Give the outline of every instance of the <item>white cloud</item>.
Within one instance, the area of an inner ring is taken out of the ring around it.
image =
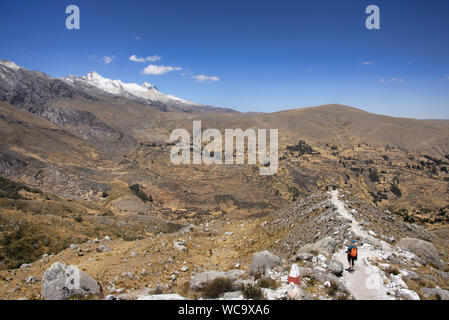
[[[141,63],[142,62],[152,62],[159,61],[163,58],[157,55],[156,55],[145,57],[140,58],[135,55],[133,55],[129,57],[129,60],[132,61]]]
[[[220,80],[220,78],[215,76],[207,76],[203,74],[199,75],[197,75],[192,77],[192,78],[197,80],[198,82],[211,81],[215,82]]]
[[[94,60],[96,57],[96,55],[94,54],[87,54],[86,56],[88,60]]]
[[[371,65],[375,63],[372,61],[366,61],[362,63],[364,64],[362,65]]]
[[[106,64],[110,64],[114,60],[116,56],[105,56],[101,58],[100,61],[101,62],[105,63]]]
[[[171,71],[175,71],[182,70],[182,68],[181,67],[163,66],[152,65],[148,65],[147,67],[142,70],[142,74],[149,75],[160,75]]]
[[[386,79],[384,78],[383,78],[379,80],[379,83],[384,83]]]
[[[141,37],[137,36],[136,35],[135,40],[141,40]]]
[[[392,78],[391,77],[390,82],[401,83],[405,82],[405,79]]]
[[[444,77],[445,80],[449,80],[449,74],[445,74]]]

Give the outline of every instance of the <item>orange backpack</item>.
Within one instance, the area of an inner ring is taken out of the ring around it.
[[[357,256],[357,249],[356,247],[352,247],[350,252],[350,256],[354,258]]]

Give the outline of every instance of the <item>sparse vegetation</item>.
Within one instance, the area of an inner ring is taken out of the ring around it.
[[[259,285],[258,285],[247,284],[243,286],[241,290],[243,294],[246,299],[258,300],[262,300],[266,299]]]
[[[139,198],[144,202],[153,202],[153,199],[151,195],[149,196],[141,190],[141,186],[138,184],[134,184],[129,186],[130,190],[134,193],[133,194]]]
[[[396,275],[400,274],[400,272],[398,268],[391,266],[389,266],[389,267],[385,269],[385,273],[389,276],[392,275]]]
[[[330,296],[332,297],[336,296],[336,295],[339,290],[339,288],[337,284],[333,282],[331,282],[329,287],[326,289],[326,293]]]
[[[232,291],[232,282],[230,279],[226,278],[218,278],[208,283],[203,287],[202,292],[204,298],[217,298],[221,295],[226,292]]]
[[[19,199],[23,199],[23,197],[18,193],[20,190],[24,190],[28,192],[35,193],[42,193],[39,190],[27,187],[27,186],[21,183],[18,183],[8,179],[0,176],[0,198]]]
[[[279,287],[279,282],[276,280],[270,277],[263,277],[258,280],[258,285],[262,288],[267,288],[275,290],[276,289]]]

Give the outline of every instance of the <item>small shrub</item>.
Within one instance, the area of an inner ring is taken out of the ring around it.
[[[79,223],[83,222],[83,218],[80,216],[76,216],[74,219],[75,221]]]
[[[247,284],[242,287],[241,290],[243,294],[246,299],[259,300],[263,300],[266,298],[265,297],[261,288],[257,285]]]
[[[226,278],[218,278],[208,283],[204,286],[202,290],[203,296],[205,298],[210,298],[212,299],[217,298],[222,294],[226,292],[232,291],[232,282],[230,279]]]
[[[279,287],[279,282],[276,280],[269,277],[261,277],[263,278],[259,279],[258,283],[261,288],[267,288],[275,290],[276,289]]]
[[[133,194],[139,198],[144,202],[150,201],[148,202],[153,202],[153,198],[150,196],[149,196],[141,190],[141,186],[138,184],[134,184],[129,186],[130,190],[134,193]]]
[[[255,280],[259,280],[260,279],[264,276],[266,271],[265,268],[261,268],[263,269],[259,269],[253,276]]]
[[[400,197],[402,196],[402,192],[399,187],[395,184],[391,186],[390,190],[396,197]]]
[[[114,213],[109,209],[103,213],[102,216],[114,216]]]
[[[401,272],[395,267],[391,267],[391,266],[387,268],[386,267],[385,272],[388,276],[393,275],[397,275]]]
[[[338,299],[336,300],[349,300],[351,295],[350,294],[349,292],[345,291],[338,293],[336,298]]]
[[[339,290],[339,286],[336,283],[332,282],[330,286],[331,287],[328,287],[326,291],[329,296],[335,296]]]
[[[188,296],[190,292],[190,282],[188,281],[184,281],[179,287],[178,293],[182,296]]]
[[[376,169],[372,170],[369,174],[369,178],[371,182],[375,182],[379,183],[380,182],[379,175]]]

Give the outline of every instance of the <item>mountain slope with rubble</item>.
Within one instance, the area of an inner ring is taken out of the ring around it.
[[[76,244],[58,254],[44,256],[39,260],[18,269],[0,272],[0,295],[6,299],[59,297],[45,273],[50,266],[49,272],[57,273],[72,264],[96,288],[90,277],[101,285],[102,291],[87,294],[92,298],[123,299],[195,299],[199,298],[242,299],[248,298],[271,299],[413,299],[446,298],[449,281],[446,256],[448,249],[447,239],[419,227],[407,224],[363,202],[355,202],[350,193],[334,191],[310,195],[266,216],[249,219],[233,219],[215,220],[185,227],[172,233],[158,233],[149,238],[133,241],[124,241],[107,237]],[[360,250],[355,272],[350,273],[346,270],[345,247],[351,239],[356,239]],[[291,267],[296,264],[299,270],[300,284],[288,284],[288,278]],[[388,230],[396,230],[395,237],[382,232]]]

